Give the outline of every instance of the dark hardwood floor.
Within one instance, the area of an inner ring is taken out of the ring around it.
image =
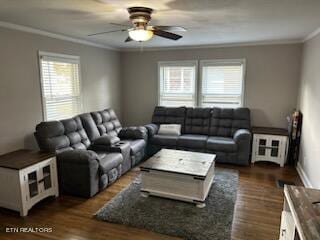
[[[69,196],[62,196],[58,198],[48,198],[41,202],[31,209],[27,217],[21,218],[17,212],[12,211],[0,208],[0,239],[22,239],[26,240],[49,239],[71,239],[69,240],[103,239],[178,239],[169,236],[158,234],[140,229],[98,221],[93,218],[93,214],[134,179],[139,172],[136,168],[121,177],[116,183],[90,199],[85,199]],[[217,166],[227,168],[238,169],[240,174],[238,191],[233,224],[232,237],[233,240],[271,240],[279,238],[280,217],[283,205],[283,189],[277,188],[276,179],[280,179],[294,182],[298,185],[302,185],[297,173],[293,167],[287,167],[281,168],[274,164],[262,163],[256,163],[255,166],[245,167],[218,164]],[[52,233],[4,233],[5,227],[52,227]]]

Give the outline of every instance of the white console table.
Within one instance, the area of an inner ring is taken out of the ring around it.
[[[285,197],[284,200],[284,206],[281,218],[280,235],[279,240],[319,240],[320,238],[320,190],[310,189],[303,187],[291,186],[285,185],[284,192]]]
[[[54,196],[59,197],[57,176],[56,157],[52,154],[37,152],[26,150],[20,150],[0,156],[0,207],[3,207],[14,210],[19,211],[21,216],[26,216],[30,208],[39,201],[49,196]]]
[[[287,158],[288,144],[288,131],[284,129],[275,128],[259,127],[253,127],[252,130],[253,135],[252,152],[252,163],[260,161],[267,161],[276,163],[283,167],[285,163]]]

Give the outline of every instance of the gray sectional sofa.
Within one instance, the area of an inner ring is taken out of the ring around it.
[[[122,128],[120,123],[115,113],[112,109],[82,114],[69,119],[57,121],[42,122],[36,126],[35,136],[39,146],[42,151],[56,152],[58,167],[59,183],[60,191],[70,194],[85,197],[91,197],[112,183],[144,158],[147,141],[147,130],[143,127],[136,127]]]
[[[146,154],[151,156],[162,148],[169,148],[204,152],[215,153],[219,162],[248,165],[249,161],[251,135],[250,130],[250,111],[246,108],[231,109],[209,108],[176,108],[156,107],[153,114],[152,123],[145,126],[122,128],[120,123],[113,109],[81,114],[70,119],[55,121],[42,122],[36,126],[35,136],[41,151],[55,152],[58,165],[59,187],[61,192],[84,197],[91,197],[114,182],[123,174],[143,160]],[[182,135],[178,136],[163,135],[157,134],[160,124],[180,124],[182,128]]]
[[[152,155],[162,148],[168,148],[195,151],[215,153],[217,162],[238,164],[239,165],[249,165],[251,143],[250,122],[250,110],[246,108],[226,109],[228,108],[191,108],[181,107],[177,108],[159,107],[155,107],[152,119],[152,123],[145,126],[148,130],[148,155]],[[178,136],[166,135],[162,135],[158,134],[158,129],[161,124],[180,124],[182,135]]]

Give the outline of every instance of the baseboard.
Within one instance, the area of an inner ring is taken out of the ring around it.
[[[313,188],[313,187],[305,172],[302,167],[300,163],[301,162],[298,162],[296,168],[297,171],[305,187],[309,188]]]

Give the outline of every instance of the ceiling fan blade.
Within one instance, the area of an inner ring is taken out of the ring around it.
[[[102,32],[91,34],[87,35],[89,36],[92,36],[104,34],[116,32],[120,32],[127,31],[127,29],[121,29],[119,30],[114,30],[110,31]]]
[[[118,26],[127,27],[131,27],[131,25],[122,24],[116,23],[108,23],[111,25]]]
[[[155,35],[165,38],[173,40],[177,40],[183,37],[180,35],[179,35],[165,31],[156,29],[153,30],[153,31]]]
[[[178,26],[153,26],[154,30],[155,29],[166,31],[187,31],[184,27]]]
[[[125,41],[125,42],[129,42],[134,40],[131,38],[129,37],[131,36],[128,36]]]

